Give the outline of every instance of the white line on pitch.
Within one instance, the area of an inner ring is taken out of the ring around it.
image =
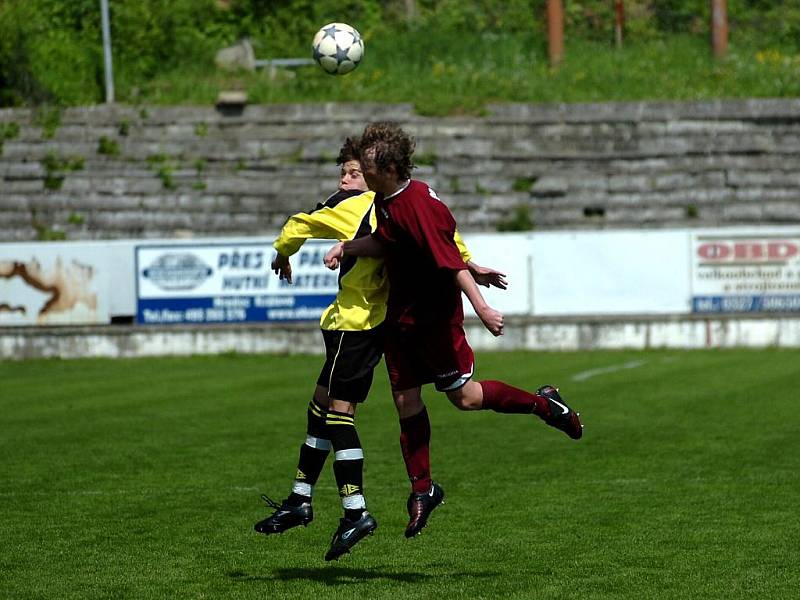
[[[584,381],[597,375],[636,368],[646,364],[646,361],[642,360],[635,360],[618,365],[613,365],[608,367],[598,368],[580,372],[572,376],[572,381]]]

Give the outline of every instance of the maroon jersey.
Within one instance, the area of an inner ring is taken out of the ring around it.
[[[463,310],[460,290],[455,282],[455,271],[467,268],[454,241],[455,221],[449,209],[424,182],[410,180],[402,189],[387,197],[376,193],[375,202],[378,227],[373,235],[386,246],[385,263],[390,284],[386,319],[388,323],[423,324],[432,322],[458,324],[463,323]]]

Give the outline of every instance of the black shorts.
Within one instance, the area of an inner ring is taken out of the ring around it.
[[[328,395],[334,399],[355,403],[363,402],[367,396],[373,380],[373,373],[383,354],[384,334],[384,326],[382,324],[372,329],[361,331],[322,330],[326,351],[326,360],[316,384],[328,388]]]

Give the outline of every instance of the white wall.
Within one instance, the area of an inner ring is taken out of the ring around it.
[[[743,298],[752,300],[750,311],[766,310],[753,298],[784,298],[780,306],[800,306],[800,227],[741,227],[712,229],[681,229],[467,234],[463,236],[477,263],[506,272],[510,284],[507,291],[481,289],[490,304],[508,315],[532,316],[651,315],[692,313],[694,298],[701,306],[712,305],[705,298],[730,298],[734,307]],[[100,318],[83,322],[102,322],[110,316],[136,315],[135,245],[182,245],[272,243],[270,238],[219,238],[189,240],[130,240],[99,242],[0,244],[0,265],[35,259],[51,265],[56,256],[90,265],[97,271],[92,290],[97,294]],[[26,302],[32,311],[47,298],[18,277],[0,277],[0,305]],[[731,248],[729,255],[709,258],[698,255],[701,247],[710,240]],[[7,310],[2,324],[14,324]],[[737,244],[743,244],[738,255],[733,250]],[[311,269],[327,272],[322,264]],[[267,264],[264,271],[274,278]],[[467,315],[474,315],[466,302]]]

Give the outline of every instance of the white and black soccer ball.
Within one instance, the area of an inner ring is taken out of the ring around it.
[[[358,31],[351,26],[343,23],[329,23],[320,29],[315,35],[313,41],[313,58],[325,72],[335,75],[342,75],[353,71],[363,58],[364,50],[364,43]]]

